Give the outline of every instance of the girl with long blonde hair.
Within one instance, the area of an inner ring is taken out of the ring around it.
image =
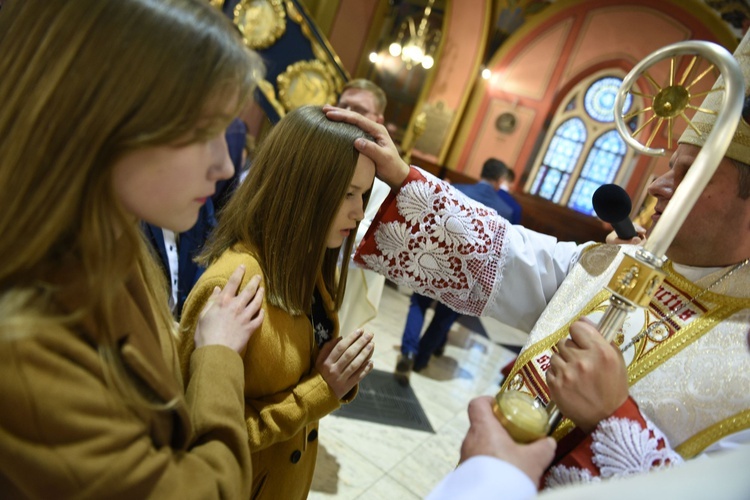
[[[3,201],[0,222],[0,490],[4,498],[29,497],[49,498],[248,497],[252,472],[243,417],[243,375],[241,359],[247,340],[263,319],[258,276],[239,292],[244,269],[237,269],[222,290],[214,290],[195,332],[196,349],[190,360],[190,384],[183,388],[174,341],[175,330],[166,301],[166,284],[139,231],[140,220],[180,232],[195,224],[199,208],[214,191],[216,182],[232,175],[222,131],[247,101],[262,67],[256,55],[247,50],[229,21],[203,0],[65,0],[7,0],[0,11],[0,185]]]
[[[373,334],[358,330],[342,338],[339,333],[337,312],[343,298],[348,262],[359,221],[363,218],[375,172],[373,163],[354,149],[354,140],[370,138],[356,127],[327,120],[320,107],[308,106],[290,112],[277,124],[259,148],[247,177],[220,215],[218,225],[201,259],[209,266],[186,300],[181,323],[184,336],[179,348],[183,371],[186,376],[194,346],[191,338],[201,311],[215,287],[224,285],[234,268],[243,264],[250,274],[261,274],[266,292],[263,308],[267,315],[260,330],[250,340],[245,357],[245,414],[254,473],[252,498],[295,499],[306,498],[311,484],[317,453],[318,420],[354,397],[358,382],[372,370]],[[340,255],[343,260],[340,276],[336,270]]]

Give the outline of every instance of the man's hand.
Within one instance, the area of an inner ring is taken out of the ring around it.
[[[570,419],[582,430],[588,433],[592,432],[600,421],[609,417],[628,399],[628,385],[627,370],[621,353],[615,346],[605,341],[594,325],[588,320],[584,318],[573,323],[570,328],[570,338],[560,341],[557,345],[559,353],[552,357],[546,379],[552,398],[564,416]]]
[[[606,237],[604,241],[608,244],[620,244],[643,245],[646,240],[647,230],[640,225],[634,224],[634,229],[636,230],[637,236],[636,236],[629,240],[623,240],[618,237],[615,231],[610,232]]]
[[[384,126],[373,121],[356,112],[327,105],[322,108],[328,118],[335,121],[343,121],[354,125],[374,137],[374,142],[363,139],[355,140],[354,146],[358,151],[371,159],[375,164],[378,178],[389,185],[392,189],[398,189],[409,174],[409,166],[402,160],[396,147]]]
[[[552,461],[556,447],[556,442],[551,438],[544,438],[532,443],[524,445],[515,443],[507,432],[497,419],[492,410],[493,398],[489,396],[483,396],[472,400],[469,404],[468,410],[470,426],[461,448],[461,462],[475,456],[483,455],[496,457],[515,466],[526,474],[534,483],[538,485],[544,472]]]

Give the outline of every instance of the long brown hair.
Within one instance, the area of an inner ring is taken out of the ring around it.
[[[317,274],[322,273],[327,290],[338,307],[343,297],[348,261],[356,234],[352,232],[340,249],[326,249],[327,233],[353,177],[359,154],[353,144],[356,138],[372,138],[354,126],[328,120],[319,106],[304,106],[289,113],[276,125],[260,146],[246,179],[220,214],[218,225],[200,260],[204,265],[213,262],[225,251],[240,242],[252,251],[259,262],[265,276],[266,297],[270,303],[294,315],[309,312]],[[341,273],[337,278],[336,271],[340,250],[342,254]]]
[[[124,154],[144,147],[205,139],[221,132],[246,102],[262,66],[257,56],[246,49],[228,18],[202,0],[68,0],[51,6],[47,0],[10,0],[0,11],[0,179],[4,204],[0,216],[0,322],[3,331],[39,328],[34,322],[69,324],[89,315],[98,324],[99,345],[107,345],[115,322],[113,311],[121,285],[136,265],[144,275],[164,328],[172,327],[161,276],[149,253],[137,225],[118,203],[112,184],[112,165]],[[47,306],[51,293],[64,295],[76,289],[81,308],[63,318],[49,319],[59,312]],[[52,290],[49,279],[63,258],[82,263],[83,272]],[[227,103],[236,103],[236,110],[226,110]]]

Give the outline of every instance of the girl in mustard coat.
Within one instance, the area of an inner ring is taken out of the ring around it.
[[[375,174],[374,163],[354,150],[354,139],[367,137],[355,126],[329,121],[319,107],[305,106],[286,115],[266,138],[252,164],[249,175],[220,215],[219,224],[203,258],[208,267],[188,298],[182,313],[183,340],[179,351],[185,376],[193,349],[192,334],[201,310],[216,286],[223,287],[234,268],[243,264],[250,274],[260,273],[266,293],[263,308],[266,314],[262,327],[250,340],[245,357],[245,414],[254,473],[252,498],[295,500],[307,497],[313,475],[318,444],[318,420],[354,397],[357,383],[372,369],[373,335],[358,330],[343,338],[339,336],[337,311],[343,298],[348,258]],[[343,259],[341,277],[336,268],[340,254]]]
[[[257,277],[238,294],[243,270],[234,271],[223,290],[214,292],[194,335],[197,347],[190,360],[190,384],[183,390],[164,281],[139,232],[140,219],[180,232],[195,224],[200,206],[215,190],[215,182],[232,174],[222,131],[251,95],[258,58],[247,51],[227,19],[203,0],[6,0],[0,11],[0,183],[3,202],[0,221],[0,498],[241,498],[249,496],[252,471],[243,416],[243,371],[240,354],[262,319]]]

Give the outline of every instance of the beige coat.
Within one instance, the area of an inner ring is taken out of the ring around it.
[[[126,369],[142,383],[142,388],[157,401],[177,400],[172,411],[157,411],[124,402],[112,389],[105,376],[95,340],[98,336],[91,317],[73,328],[48,328],[23,337],[5,325],[0,334],[0,498],[201,498],[246,498],[250,491],[251,464],[247,446],[247,433],[243,424],[242,371],[241,358],[227,347],[213,346],[196,350],[190,360],[191,383],[184,394],[173,339],[168,332],[158,331],[140,274],[123,283],[117,311],[120,353]],[[62,309],[70,312],[76,305],[76,293],[60,298]],[[76,275],[76,268],[66,267],[59,279]]]
[[[261,329],[250,338],[244,360],[245,376],[246,419],[254,473],[252,498],[292,500],[306,498],[312,481],[318,445],[318,420],[338,408],[341,403],[315,367],[318,352],[309,318],[304,315],[292,316],[281,309],[264,302],[265,317]],[[258,262],[240,246],[226,252],[207,269],[188,297],[182,315],[183,340],[179,348],[183,374],[193,347],[193,331],[199,314],[215,286],[223,287],[234,270],[242,263],[247,268],[242,284],[243,288],[252,276],[262,273]],[[323,297],[328,315],[334,322],[334,337],[338,335],[338,322],[336,313],[332,309],[332,302],[319,279],[318,289]],[[345,397],[345,401],[352,400],[356,391],[356,387]]]

